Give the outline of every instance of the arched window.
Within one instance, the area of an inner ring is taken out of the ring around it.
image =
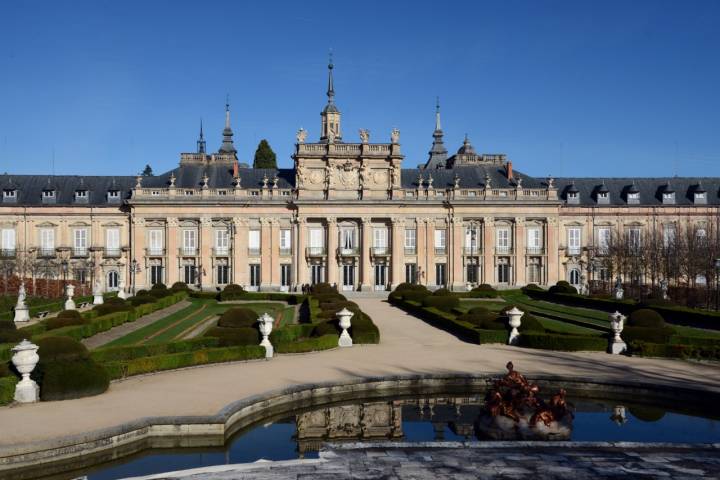
[[[574,268],[569,271],[569,283],[572,285],[580,285],[581,281],[581,277],[579,269],[575,268]]]
[[[113,290],[118,288],[119,282],[119,275],[117,271],[110,271],[107,275],[107,286],[109,290]]]

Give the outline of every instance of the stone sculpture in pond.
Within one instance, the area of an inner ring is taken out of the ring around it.
[[[539,387],[527,381],[524,376],[515,370],[511,361],[507,363],[508,374],[492,382],[492,386],[486,395],[484,407],[476,422],[477,436],[498,440],[570,440],[574,415],[572,411],[572,405],[565,401],[566,392],[561,389],[547,401],[539,397]]]

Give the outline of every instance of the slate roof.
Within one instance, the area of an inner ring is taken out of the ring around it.
[[[514,187],[515,183],[508,182],[505,168],[497,165],[473,165],[471,166],[457,166],[451,169],[442,168],[432,169],[403,169],[401,177],[402,188],[409,189],[417,188],[419,175],[422,174],[425,186],[429,175],[433,176],[433,187],[437,189],[451,188],[454,184],[454,179],[456,175],[460,178],[460,188],[484,188],[486,173],[490,178],[491,188],[503,188]],[[545,180],[532,177],[513,169],[514,179],[522,178],[522,188],[544,188],[548,185]]]
[[[165,188],[169,186],[172,173],[176,176],[175,186],[181,188],[201,188],[203,175],[207,174],[209,188],[233,188],[233,170],[231,165],[185,165],[156,176],[143,178],[142,186],[150,188],[154,187]],[[294,188],[295,176],[295,169],[265,169],[239,168],[238,172],[241,180],[241,187],[246,189],[263,187],[263,177],[267,174],[268,185],[273,186],[272,180],[277,175],[279,180],[278,187],[283,189]]]
[[[135,184],[135,177],[123,176],[84,176],[70,175],[66,176],[18,175],[0,175],[0,190],[17,190],[17,198],[14,204],[27,205],[43,205],[42,192],[49,189],[56,190],[54,205],[116,205],[120,202],[108,202],[107,192],[111,190],[119,191],[121,200],[129,198],[131,189]],[[75,202],[75,190],[88,190],[88,197],[86,202]]]
[[[609,194],[609,205],[627,206],[627,193],[632,189],[633,183],[640,196],[640,205],[646,205],[657,206],[662,205],[662,194],[669,184],[671,191],[675,191],[675,205],[694,205],[694,193],[699,189],[707,192],[707,205],[720,205],[720,178],[678,177],[661,177],[654,178],[557,178],[555,182],[561,200],[566,201],[567,193],[573,184],[578,191],[580,205],[597,205],[596,195],[602,188],[603,183]]]

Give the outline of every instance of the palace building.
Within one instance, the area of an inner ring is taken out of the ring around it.
[[[391,131],[386,142],[371,142],[368,130],[359,131],[360,142],[349,143],[335,99],[332,62],[328,74],[327,103],[321,113],[321,136],[313,143],[302,128],[297,134],[292,169],[252,169],[238,163],[228,105],[222,143],[216,153],[208,153],[202,128],[195,153],[181,153],[178,168],[156,176],[48,176],[7,174],[1,177],[2,201],[0,205],[1,260],[25,277],[65,275],[85,284],[99,277],[107,290],[148,288],[151,284],[182,281],[205,290],[235,282],[251,290],[286,291],[301,285],[329,281],[342,290],[385,290],[405,281],[460,290],[485,282],[497,286],[548,285],[564,279],[580,287],[590,279],[606,276],[596,260],[605,253],[612,232],[623,232],[639,243],[649,227],[671,229],[680,220],[701,223],[718,214],[720,178],[536,178],[516,170],[505,155],[477,153],[468,137],[454,155],[445,149],[438,105],[430,154],[423,168],[404,168],[399,130]]]

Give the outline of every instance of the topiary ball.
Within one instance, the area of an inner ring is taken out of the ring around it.
[[[41,339],[36,342],[38,346],[38,353],[41,357],[41,361],[49,362],[61,360],[71,360],[89,358],[89,353],[86,347],[81,343],[69,337],[61,336],[47,337]]]
[[[332,334],[337,335],[339,332],[338,328],[335,323],[336,322],[330,321],[319,323],[313,328],[311,333],[311,337],[320,337],[325,335]]]
[[[188,291],[189,289],[188,285],[184,282],[175,282],[171,287],[172,292],[184,291]]]
[[[657,312],[651,309],[639,309],[632,312],[628,320],[628,326],[651,328],[659,328],[665,326],[664,318]]]
[[[159,282],[152,285],[151,290],[167,290],[167,286],[163,283]]]
[[[205,332],[205,337],[215,337],[219,339],[219,346],[231,346],[254,345],[259,345],[261,339],[261,335],[257,329],[249,327],[234,328],[214,327]]]
[[[219,327],[230,328],[236,328],[253,327],[257,322],[259,315],[251,309],[246,307],[235,307],[229,309],[222,314],[217,324]]]

